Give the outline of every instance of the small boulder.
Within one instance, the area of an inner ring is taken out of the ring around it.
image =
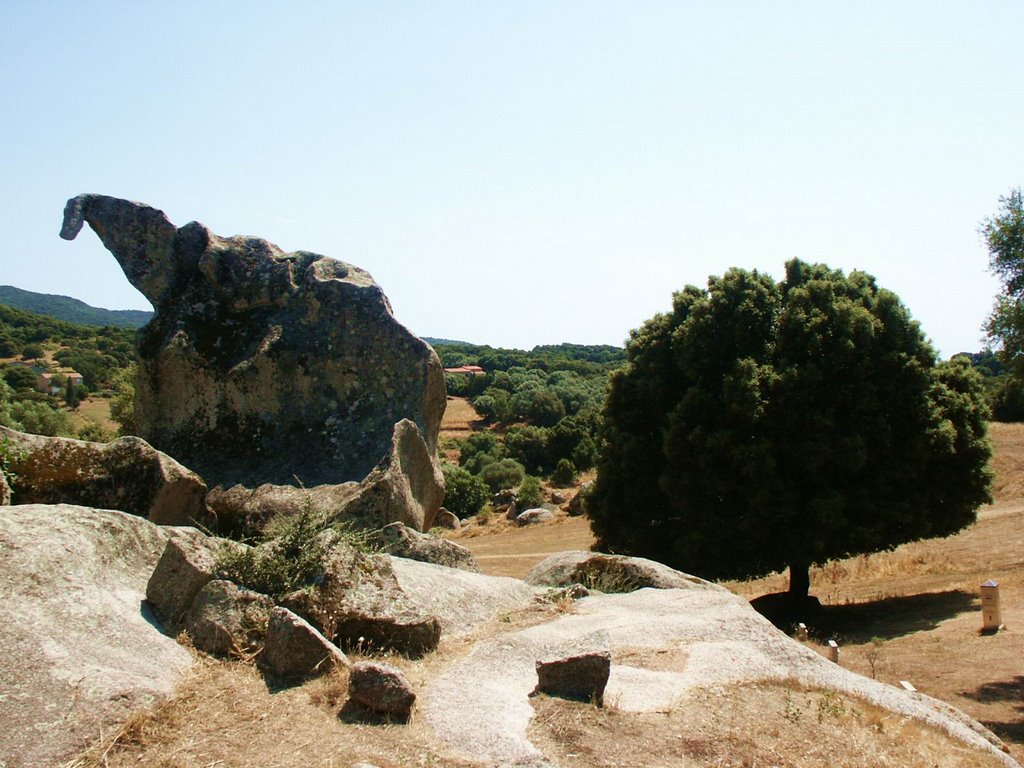
[[[524,511],[515,517],[515,521],[519,526],[523,526],[545,522],[555,519],[553,513],[549,510],[542,508],[534,508]]]
[[[552,491],[550,497],[551,503],[556,505],[560,505],[566,502],[567,500],[566,496],[562,492],[558,491]]]
[[[395,556],[476,572],[480,570],[470,550],[454,542],[435,536],[420,533],[399,522],[394,522],[373,533],[371,540],[385,552]]]
[[[566,510],[569,516],[580,516],[584,514],[586,498],[593,484],[589,482],[582,485],[579,491],[570,499]]]
[[[9,506],[11,503],[11,490],[4,472],[0,471],[0,506]]]
[[[417,697],[408,681],[399,669],[387,664],[374,662],[358,662],[352,666],[349,678],[349,694],[350,700],[361,706],[374,712],[407,720]]]
[[[75,504],[97,508],[118,510],[141,516],[159,525],[188,525],[205,515],[206,485],[199,476],[138,437],[122,437],[110,443],[92,443],[68,438],[33,435],[0,427],[0,438],[9,441],[17,453],[10,466],[17,478],[12,487],[17,504]]]
[[[663,564],[643,558],[578,551],[568,551],[555,554],[538,563],[526,576],[526,582],[534,586],[560,587],[578,583],[591,589],[603,592],[629,592],[648,587],[660,589],[721,589],[707,581],[675,570]]]
[[[241,588],[228,580],[213,580],[200,590],[186,615],[185,628],[195,647],[203,652],[221,656],[251,652],[263,644],[271,611],[274,606],[273,600],[265,595]]]
[[[180,628],[185,615],[199,591],[214,579],[217,553],[221,546],[245,546],[239,543],[197,536],[170,539],[165,546],[162,554],[146,586],[146,599],[151,605],[167,632],[173,634]]]
[[[569,699],[594,702],[600,706],[603,702],[603,694],[609,678],[611,661],[609,634],[605,631],[586,636],[567,646],[562,646],[535,662],[538,679],[536,692]]]
[[[435,649],[440,640],[442,625],[436,616],[421,611],[405,594],[398,581],[390,558],[385,555],[370,555],[345,546],[339,546],[333,550],[325,562],[323,576],[315,586],[284,595],[279,603],[304,618],[340,647],[367,645],[371,647],[393,649],[412,657],[420,656]]]
[[[457,530],[461,528],[461,520],[456,515],[443,507],[439,511],[434,522],[435,526],[448,530]]]
[[[283,607],[276,607],[271,610],[261,662],[270,673],[281,678],[305,678],[323,674],[338,666],[349,666],[349,660],[336,646],[305,620]]]

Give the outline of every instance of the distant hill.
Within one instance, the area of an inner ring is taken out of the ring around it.
[[[424,336],[420,338],[432,346],[457,345],[468,345],[469,342],[429,337]]]
[[[135,329],[147,323],[153,317],[153,312],[140,310],[111,310],[93,307],[77,299],[65,296],[37,293],[5,285],[0,287],[0,303],[17,309],[51,317],[68,322],[91,326],[110,326]]]

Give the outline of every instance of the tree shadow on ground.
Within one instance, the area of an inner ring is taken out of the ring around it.
[[[846,643],[864,643],[876,638],[886,640],[933,629],[941,622],[966,612],[979,610],[977,594],[960,590],[893,597],[860,603],[822,606],[805,603],[801,612],[788,614],[778,606],[784,602],[774,595],[761,597],[751,602],[752,606],[783,631],[792,632],[797,621],[802,621],[808,626],[809,634],[816,639],[842,638]]]
[[[983,683],[973,691],[963,691],[959,694],[974,701],[984,703],[1009,702],[1017,702],[1016,710],[1024,712],[1024,676],[1019,675],[1008,680]]]
[[[972,691],[961,691],[960,695],[983,704],[1011,703],[1016,711],[1024,713],[1024,675],[1019,675],[1007,680],[987,682],[980,685]],[[1019,744],[1024,744],[1024,720],[1020,720],[1009,722],[986,720],[980,721],[1002,740]]]

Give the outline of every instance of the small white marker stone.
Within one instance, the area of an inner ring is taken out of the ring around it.
[[[981,585],[981,601],[983,617],[983,632],[997,632],[1003,628],[1001,617],[999,594],[999,584],[993,580],[989,580]]]
[[[805,641],[808,639],[808,629],[805,623],[802,622],[797,624],[796,637],[798,640]]]
[[[839,664],[839,646],[835,640],[829,640],[828,643],[829,655],[829,659],[833,662]]]
[[[908,681],[901,680],[900,683],[901,687],[906,691],[911,692],[916,692],[917,689]]]

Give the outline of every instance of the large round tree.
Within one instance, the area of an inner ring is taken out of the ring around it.
[[[613,376],[604,415],[599,474],[587,508],[601,549],[649,557],[710,579],[755,576],[790,567],[790,591],[796,598],[808,594],[810,566],[830,559],[890,548],[907,541],[953,533],[974,521],[977,507],[990,499],[989,447],[979,379],[964,360],[937,363],[935,353],[896,295],[879,287],[869,274],[843,272],[794,260],[786,264],[786,278],[778,284],[767,275],[735,269],[709,280],[707,291],[691,286],[674,295],[672,312],[654,317],[630,335],[627,367]]]

